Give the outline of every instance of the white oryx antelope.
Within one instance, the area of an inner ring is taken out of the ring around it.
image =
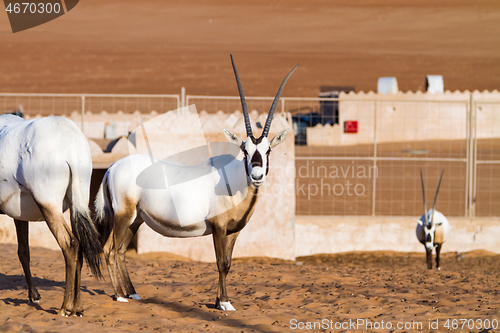
[[[435,246],[436,250],[436,268],[440,270],[440,253],[442,245],[448,239],[450,228],[449,222],[443,214],[436,210],[436,204],[439,190],[444,170],[443,170],[438,184],[433,204],[433,208],[427,211],[424,184],[422,173],[420,170],[422,191],[423,197],[424,213],[418,222],[416,229],[416,234],[419,241],[425,246],[427,263],[428,269],[432,269],[432,251]]]
[[[73,122],[61,117],[50,117],[28,121],[17,116],[5,114],[0,117],[0,212],[14,218],[18,242],[18,255],[24,271],[28,287],[29,302],[38,302],[41,298],[33,282],[30,269],[30,256],[28,235],[29,231],[28,221],[45,221],[63,252],[66,268],[64,299],[59,314],[65,316],[74,315],[81,316],[83,312],[80,297],[81,266],[84,256],[95,277],[101,277],[100,266],[102,251],[99,235],[93,223],[88,206],[89,201],[92,164],[89,145],[81,131]],[[63,213],[70,208],[71,227],[66,223]]]
[[[167,174],[165,189],[153,189],[138,185],[140,179],[152,165],[152,157],[144,155],[130,155],[114,163],[105,174],[96,198],[96,222],[103,238],[104,253],[117,301],[127,301],[127,297],[133,299],[140,299],[135,290],[129,277],[125,263],[125,254],[128,244],[143,222],[163,236],[180,238],[195,237],[212,234],[219,276],[217,295],[215,306],[222,310],[235,310],[229,300],[226,289],[226,277],[230,269],[233,247],[240,232],[248,222],[254,211],[260,188],[264,183],[269,170],[269,156],[273,148],[284,141],[290,129],[282,130],[269,142],[268,135],[275,110],[281,94],[287,81],[298,65],[284,78],[271,107],[260,138],[253,137],[249,114],[239,76],[231,55],[231,60],[241,101],[247,137],[244,141],[228,130],[223,131],[229,142],[235,144],[236,151],[243,154],[242,159],[227,155],[215,156],[200,164],[191,166],[179,165],[161,160],[157,160],[153,163],[163,171],[148,176],[151,183],[162,183],[161,175]]]

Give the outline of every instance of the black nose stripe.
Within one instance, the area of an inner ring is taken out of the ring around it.
[[[252,167],[262,167],[263,163],[263,160],[261,155],[259,151],[257,149],[253,155],[250,163]]]

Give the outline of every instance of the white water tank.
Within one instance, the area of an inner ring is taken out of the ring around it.
[[[381,94],[397,94],[399,90],[398,87],[397,79],[394,77],[380,77],[378,80],[377,88],[377,92]]]
[[[441,75],[427,75],[426,78],[426,92],[429,93],[433,94],[438,93],[443,93],[444,91],[444,85],[443,76]]]

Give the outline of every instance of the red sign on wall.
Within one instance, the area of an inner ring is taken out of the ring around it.
[[[344,133],[357,133],[358,131],[358,121],[344,121]]]

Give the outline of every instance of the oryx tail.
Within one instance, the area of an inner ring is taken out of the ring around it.
[[[71,204],[70,208],[72,229],[75,236],[78,240],[80,249],[94,277],[98,278],[102,278],[101,267],[101,258],[103,251],[103,247],[96,227],[91,217],[89,208],[88,207],[88,201],[82,193],[81,181],[77,168],[68,163],[70,171],[70,188]]]
[[[114,222],[111,205],[110,203],[109,192],[107,177],[107,173],[106,173],[101,184],[95,199],[95,221],[98,232],[100,236],[100,240],[102,244],[105,244],[113,228]]]

